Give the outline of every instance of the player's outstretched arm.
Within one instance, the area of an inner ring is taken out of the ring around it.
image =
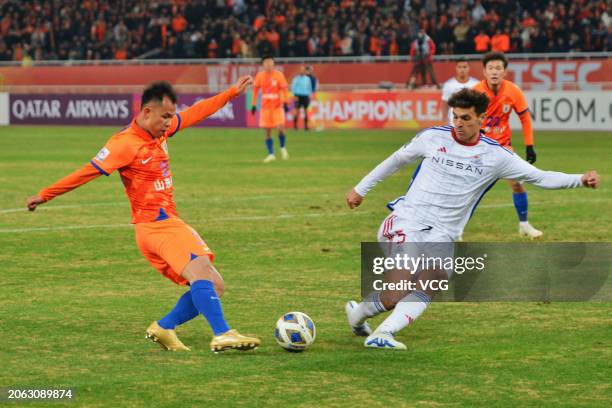
[[[27,199],[26,204],[29,211],[34,211],[38,205],[42,204],[58,196],[66,193],[102,175],[99,170],[94,167],[90,162],[88,164],[65,177],[48,187],[42,190],[37,194]]]
[[[531,164],[535,163],[537,158],[534,146],[533,126],[530,111],[529,113],[528,104],[524,94],[518,87],[514,87],[515,91],[513,92],[514,106],[515,111],[521,122],[525,147],[526,147],[526,153],[525,160]]]
[[[499,173],[499,178],[522,181],[547,189],[562,189],[583,187],[594,188],[598,187],[600,180],[598,173],[595,171],[589,171],[584,174],[569,174],[552,171],[546,171],[539,169],[523,160],[514,153],[510,156],[505,157],[505,161]]]
[[[176,131],[192,126],[212,115],[222,108],[224,106],[232,99],[241,94],[253,83],[253,78],[250,76],[243,76],[238,79],[235,85],[224,91],[212,97],[199,101],[184,111],[183,111],[176,115],[181,119],[176,119],[178,128]],[[169,129],[173,129],[172,125]]]

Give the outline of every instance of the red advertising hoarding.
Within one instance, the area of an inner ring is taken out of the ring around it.
[[[25,86],[40,85],[64,86],[77,85],[144,85],[154,80],[164,79],[178,85],[209,85],[214,93],[233,83],[240,75],[255,74],[259,68],[257,64],[241,64],[237,60],[235,64],[124,65],[41,67],[0,67],[0,84],[12,86],[17,85]],[[569,89],[574,90],[592,90],[612,89],[612,59],[577,60],[513,60],[508,69],[508,78],[521,86],[540,91]],[[412,64],[404,62],[373,62],[371,63],[325,63],[313,64],[314,71],[322,85],[375,85],[383,81],[388,81],[398,84],[406,83]],[[442,83],[454,74],[454,62],[438,62],[434,64],[437,79]],[[284,72],[289,80],[298,72],[301,64],[283,64],[278,67]],[[472,75],[478,78],[482,78],[482,68],[479,61],[470,62]]]
[[[398,92],[387,91],[383,92],[320,92],[312,104],[310,114],[312,128],[335,128],[370,129],[374,128],[405,129],[419,129],[432,126],[439,125],[443,122],[440,107],[440,92],[434,92]]]

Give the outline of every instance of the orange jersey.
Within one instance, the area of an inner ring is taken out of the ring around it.
[[[261,91],[261,110],[280,108],[287,100],[288,83],[283,73],[279,71],[275,70],[270,73],[263,71],[258,72],[255,78],[253,88],[253,106],[256,105],[260,89]]]
[[[215,96],[201,101],[174,116],[167,132],[159,138],[154,138],[134,121],[127,127],[111,137],[106,144],[90,162],[89,164],[40,192],[39,195],[46,201],[75,188],[102,174],[107,176],[118,169],[126,192],[131,204],[132,223],[138,223],[158,221],[178,216],[173,198],[173,187],[172,172],[170,168],[167,141],[178,131],[195,124],[216,112],[238,93],[233,87]]]
[[[483,125],[483,129],[487,137],[494,139],[504,146],[511,145],[511,132],[509,124],[510,113],[514,110],[522,121],[525,145],[533,145],[533,134],[528,106],[525,96],[519,87],[510,81],[503,80],[499,90],[496,94],[488,87],[486,79],[481,81],[472,88],[486,94],[489,98],[489,104],[486,113],[486,119]]]
[[[179,130],[179,114],[176,114],[170,127],[171,131],[158,138],[152,138],[150,134],[139,126],[133,121],[129,127],[111,137],[106,144],[90,162],[99,172],[107,176],[118,170],[131,206],[133,223],[148,222],[178,216],[173,199],[173,190],[172,173],[170,168],[167,142],[170,137]]]

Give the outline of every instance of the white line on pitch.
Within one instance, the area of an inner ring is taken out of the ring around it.
[[[334,217],[340,216],[373,214],[369,211],[364,211],[354,212],[346,211],[335,213],[315,213],[293,214],[285,214],[261,216],[248,216],[224,217],[214,218],[213,220],[203,222],[195,221],[191,224],[203,224],[208,225],[220,222],[273,220],[280,219],[305,218]],[[86,229],[109,228],[123,228],[132,227],[132,224],[94,224],[92,225],[74,225],[51,227],[14,228],[0,229],[0,234],[5,233],[16,233],[39,232],[73,230]]]
[[[271,199],[276,199],[280,197],[277,195],[259,195],[255,196],[216,197],[212,197],[199,199],[174,199],[177,204],[197,201],[210,202],[220,202],[225,203],[234,202],[251,201]],[[117,201],[115,202],[85,203],[81,204],[53,205],[48,206],[44,205],[37,207],[37,211],[45,211],[66,209],[75,208],[95,207],[100,206],[122,206],[129,210],[129,203],[126,201]],[[0,214],[17,213],[24,213],[28,211],[24,204],[24,207],[5,209],[0,209]],[[291,193],[292,196],[298,195],[323,196],[332,196],[335,194],[329,193],[323,193],[303,192],[301,193]]]

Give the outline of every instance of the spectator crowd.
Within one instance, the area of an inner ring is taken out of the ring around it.
[[[575,51],[612,51],[612,1],[598,0],[394,0],[177,0],[171,1],[117,0],[0,0],[0,61],[47,60],[86,60],[148,58],[242,58],[269,55],[281,57],[300,57],[409,55],[412,43],[421,29],[434,42],[436,54],[458,54],[481,53],[493,50],[514,53],[564,52]]]

